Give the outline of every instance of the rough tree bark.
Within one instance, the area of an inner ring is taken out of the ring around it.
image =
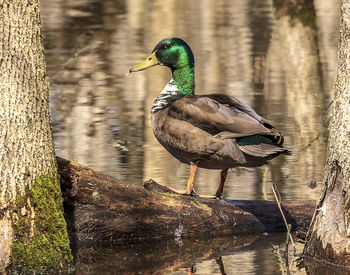
[[[320,200],[312,223],[309,230],[308,241],[304,249],[305,254],[321,260],[328,261],[335,264],[340,264],[350,266],[350,43],[350,0],[342,0],[340,13],[341,17],[340,28],[340,39],[338,47],[338,62],[337,77],[334,89],[335,91],[333,108],[329,130],[329,136],[328,151],[324,183],[323,195]]]
[[[26,1],[16,0],[0,0],[0,184],[0,273],[7,267],[22,272],[39,272],[61,268],[72,261],[65,221],[63,217],[62,199],[53,146],[48,102],[49,94],[49,86],[46,76],[46,68],[42,43],[41,25],[39,13],[39,0]]]

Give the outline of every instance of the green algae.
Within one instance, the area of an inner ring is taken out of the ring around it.
[[[154,192],[156,193],[164,196],[173,197],[180,197],[184,195],[171,193],[163,192]]]
[[[18,215],[18,220],[14,223],[15,235],[15,240],[12,246],[12,269],[21,273],[34,273],[38,274],[65,269],[72,263],[73,257],[70,250],[66,224],[63,214],[62,198],[59,181],[58,177],[45,175],[37,178],[32,188],[28,191],[26,195],[18,199],[17,209],[27,208],[25,215]]]

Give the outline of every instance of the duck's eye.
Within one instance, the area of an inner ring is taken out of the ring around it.
[[[164,48],[167,49],[171,47],[171,44],[167,43],[165,45],[164,43]]]

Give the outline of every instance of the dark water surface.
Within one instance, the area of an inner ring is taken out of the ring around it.
[[[276,183],[283,199],[294,200],[317,200],[321,188],[310,189],[307,184],[312,179],[322,182],[327,142],[327,112],[332,96],[332,87],[335,75],[339,0],[317,0],[304,10],[300,7],[299,17],[292,17],[271,0],[205,0],[201,1],[167,0],[105,0],[41,0],[41,7],[46,57],[51,85],[51,104],[56,151],[59,156],[77,161],[90,167],[135,184],[140,184],[151,177],[162,184],[183,189],[188,178],[188,167],[171,157],[154,138],[150,126],[150,109],[153,101],[170,79],[170,73],[165,67],[155,67],[144,72],[130,75],[128,69],[146,58],[158,40],[175,35],[186,40],[194,51],[196,63],[196,94],[225,93],[240,98],[273,123],[285,136],[285,146],[293,150],[293,155],[274,159],[269,166],[253,169],[232,169],[228,175],[223,197],[233,199],[272,199],[271,184]],[[88,249],[78,250],[77,274],[99,274],[98,269],[104,270],[101,274],[135,273],[214,274],[282,274],[278,253],[273,253],[272,244],[284,242],[284,236],[265,236],[249,245],[245,241],[237,246],[238,240],[229,238],[207,241],[177,241],[141,246],[93,249],[87,254]],[[217,189],[220,172],[200,169],[196,178],[197,193],[212,194]],[[303,269],[292,274],[305,274]]]

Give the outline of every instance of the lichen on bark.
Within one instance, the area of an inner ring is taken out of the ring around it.
[[[70,250],[68,236],[66,232],[66,223],[63,216],[62,199],[58,176],[46,175],[37,177],[35,183],[25,196],[18,199],[17,209],[19,209],[15,223],[14,229],[15,233],[15,240],[12,246],[12,269],[22,273],[26,273],[30,272],[41,273],[66,268],[72,263],[73,258]]]

